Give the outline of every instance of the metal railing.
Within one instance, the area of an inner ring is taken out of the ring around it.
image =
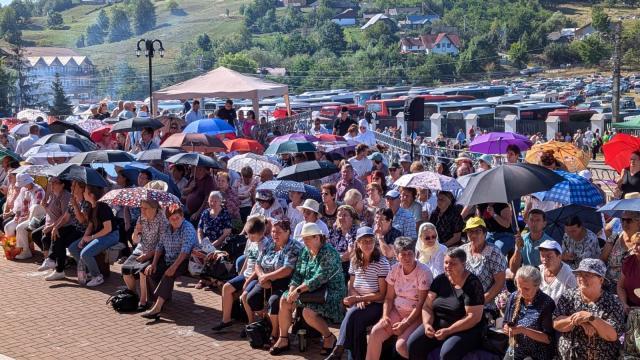
[[[267,137],[271,134],[276,136],[299,132],[303,132],[305,133],[311,128],[312,114],[311,112],[303,112],[284,118],[278,119],[257,125],[257,128],[255,138],[263,144],[267,145]]]

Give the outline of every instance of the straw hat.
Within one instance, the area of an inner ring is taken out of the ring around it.
[[[308,223],[304,224],[300,234],[301,239],[302,238],[310,236],[321,235],[323,234],[319,226],[315,223]]]
[[[168,185],[165,181],[159,180],[155,180],[148,182],[144,187],[146,188],[163,191],[168,191]]]
[[[297,207],[297,210],[301,211],[304,209],[315,212],[315,213],[319,214],[319,210],[320,206],[318,202],[316,200],[310,199],[306,199],[303,204]]]

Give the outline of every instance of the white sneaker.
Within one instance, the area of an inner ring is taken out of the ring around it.
[[[56,265],[56,262],[51,259],[47,257],[43,262],[39,268],[38,267],[37,271],[44,271],[54,269]]]
[[[45,277],[45,280],[48,281],[53,281],[65,279],[65,273],[63,272],[58,272],[54,270],[54,271]]]
[[[98,275],[94,277],[85,285],[88,287],[93,287],[98,286],[104,283],[104,280],[102,275]]]
[[[16,258],[14,259],[19,260],[23,260],[28,259],[32,257],[32,255],[30,251],[24,251],[14,257]]]

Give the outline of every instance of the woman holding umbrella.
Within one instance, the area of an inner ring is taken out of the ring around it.
[[[640,150],[632,152],[629,158],[630,160],[629,167],[623,169],[622,172],[617,180],[618,189],[620,190],[622,199],[626,193],[640,192]]]

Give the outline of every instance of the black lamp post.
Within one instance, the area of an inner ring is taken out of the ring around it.
[[[152,94],[153,90],[152,81],[152,59],[154,56],[155,51],[158,51],[161,58],[164,56],[164,51],[163,45],[161,41],[157,39],[153,40],[147,39],[140,39],[137,44],[136,52],[136,56],[140,57],[143,50],[141,48],[141,44],[144,44],[144,55],[148,58],[148,62],[149,90],[149,112],[151,117],[154,117]],[[156,49],[155,46],[156,44],[160,47]]]

